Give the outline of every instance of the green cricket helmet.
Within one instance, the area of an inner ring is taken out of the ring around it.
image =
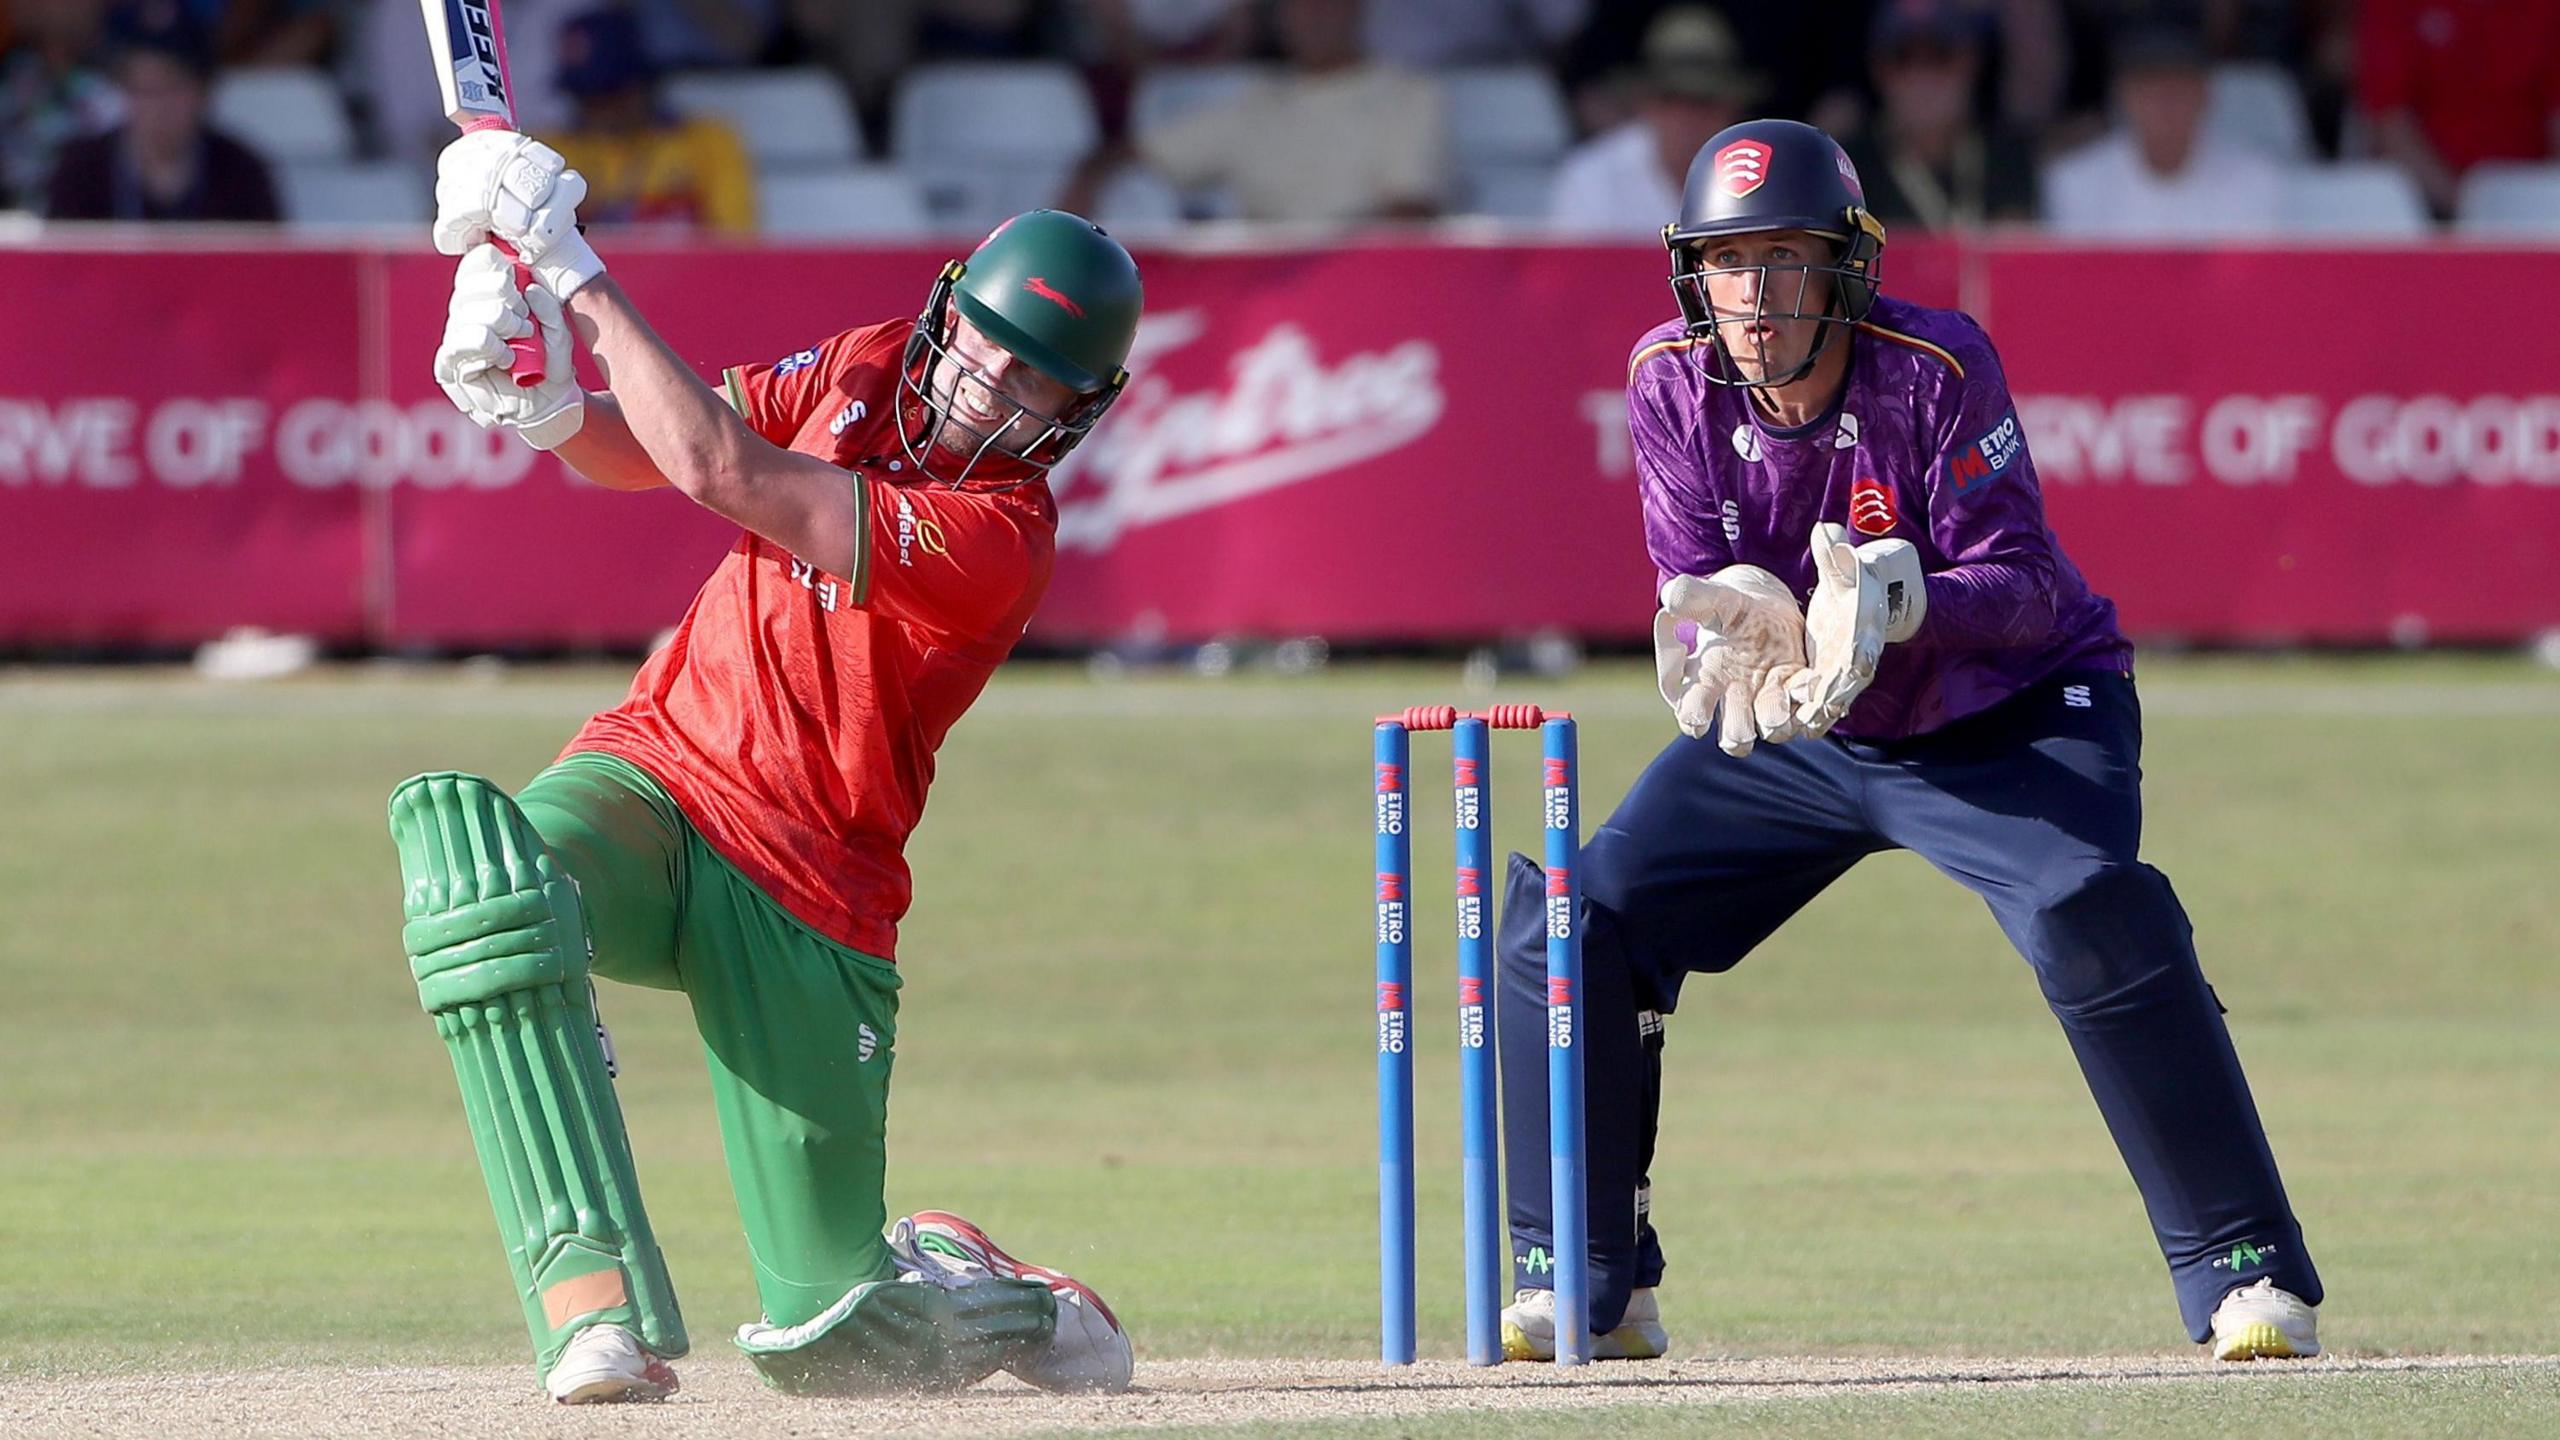
[[[991,456],[1004,484],[1018,484],[1044,474],[1076,446],[1121,393],[1128,379],[1125,367],[1140,317],[1144,297],[1136,265],[1124,247],[1097,225],[1064,211],[1041,209],[1019,214],[996,229],[967,258],[947,263],[907,344],[902,366],[902,442],[920,472],[954,486],[966,484]],[[1057,414],[1044,413],[1007,395],[949,346],[959,318],[1032,369],[1068,387],[1075,395]],[[954,415],[953,401],[965,379],[999,418],[984,429]],[[966,456],[952,474],[946,450]]]

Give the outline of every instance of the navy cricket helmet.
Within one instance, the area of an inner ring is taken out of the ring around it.
[[[1864,320],[1874,304],[1886,231],[1866,208],[1862,184],[1844,150],[1822,129],[1790,120],[1766,119],[1735,124],[1718,133],[1700,149],[1688,170],[1679,218],[1662,231],[1671,259],[1671,284],[1691,338],[1714,336],[1720,351],[1724,346],[1706,290],[1712,241],[1723,237],[1781,231],[1806,231],[1834,242],[1829,264],[1747,266],[1762,272],[1755,320],[1811,319],[1821,323],[1820,337],[1800,365],[1753,382],[1733,373],[1729,361],[1714,378],[1733,385],[1785,385],[1809,372],[1833,337]],[[1831,276],[1830,297],[1817,312],[1802,309],[1811,274]],[[1780,274],[1795,274],[1793,309],[1771,307],[1773,296],[1783,298]]]

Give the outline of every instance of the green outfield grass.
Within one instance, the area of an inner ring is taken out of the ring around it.
[[[364,669],[251,688],[205,687],[179,674],[0,672],[0,1374],[153,1366],[518,1360],[524,1341],[444,1058],[406,980],[383,795],[412,771],[468,767],[517,786],[625,679],[621,670]],[[914,858],[889,1202],[962,1208],[1020,1252],[1075,1269],[1115,1299],[1148,1355],[1369,1355],[1376,1323],[1366,716],[1380,707],[1457,696],[1454,667],[1340,667],[1318,678],[1092,682],[1074,667],[1018,666],[951,738]],[[2179,885],[2330,1289],[2323,1334],[2346,1354],[2560,1351],[2560,977],[2560,677],[2506,660],[2166,662],[2148,666],[2150,855]],[[1678,1355],[2160,1353],[2185,1345],[2139,1206],[2034,983],[1976,901],[1908,855],[1871,860],[1729,977],[1693,986],[1670,1032],[1656,1212],[1674,1268],[1663,1298]],[[607,989],[644,1186],[699,1343],[715,1342],[754,1308],[693,1035],[680,997]],[[1417,744],[1425,1350],[1458,1353],[1454,1052],[1436,978],[1449,973],[1443,750]],[[1515,694],[1583,710],[1587,824],[1596,823],[1671,729],[1644,670],[1613,664]],[[2514,1406],[2560,1426],[2548,1373],[2539,1385],[2358,1377],[2357,1393],[2434,1395],[2508,1434]],[[1841,1401],[1841,1433],[1966,1434],[1960,1398]],[[1534,845],[1532,741],[1510,738],[1497,758],[1497,826],[1513,848]],[[2057,1419],[2011,1397],[2022,1427]]]

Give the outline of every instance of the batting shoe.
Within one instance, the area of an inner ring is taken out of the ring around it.
[[[1092,1288],[1056,1270],[1023,1262],[1008,1254],[974,1223],[948,1212],[927,1210],[902,1219],[892,1227],[892,1246],[903,1237],[922,1255],[956,1272],[981,1272],[1005,1279],[1046,1283],[1058,1302],[1054,1341],[1043,1356],[1010,1372],[1033,1386],[1053,1392],[1120,1392],[1130,1386],[1134,1364],[1132,1342],[1110,1308]]]
[[[2322,1351],[2316,1336],[2315,1308],[2264,1278],[2252,1284],[2226,1293],[2212,1316],[2210,1342],[2215,1359],[2223,1361],[2317,1357]]]
[[[545,1380],[547,1391],[557,1403],[573,1404],[656,1401],[674,1393],[680,1386],[672,1365],[648,1351],[626,1327],[616,1324],[595,1324],[582,1329],[572,1336]]]
[[[1508,1361],[1553,1361],[1556,1353],[1555,1305],[1552,1289],[1517,1289],[1513,1304],[1501,1312],[1503,1356]],[[1600,1360],[1659,1358],[1667,1352],[1668,1336],[1661,1320],[1653,1288],[1635,1289],[1618,1328],[1592,1338],[1591,1359]]]

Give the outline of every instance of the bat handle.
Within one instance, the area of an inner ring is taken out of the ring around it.
[[[521,388],[539,385],[545,378],[545,353],[538,325],[534,333],[510,339],[509,345],[512,355],[509,374]],[[536,283],[531,270],[517,255],[513,247],[492,236],[492,242],[513,264],[513,275],[519,290],[529,289]]]
[[[538,328],[536,333],[510,340],[509,345],[512,355],[510,374],[520,387],[532,387],[545,379],[545,354]],[[513,263],[514,277],[520,291],[531,287],[535,282],[530,268],[520,259],[512,246],[492,235],[491,241]],[[511,117],[484,114],[459,124],[464,135],[490,129],[513,129]]]

